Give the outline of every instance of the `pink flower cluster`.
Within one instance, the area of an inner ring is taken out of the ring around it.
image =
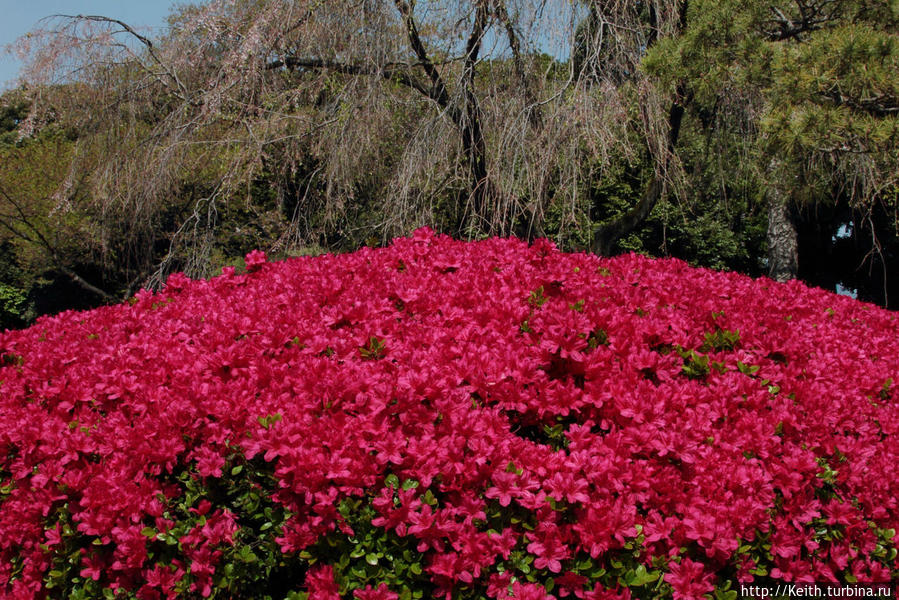
[[[174,274],[160,294],[140,293],[135,302],[42,319],[28,330],[0,333],[0,595],[40,598],[62,533],[53,517],[63,506],[86,541],[80,575],[151,598],[172,596],[175,582],[189,576],[196,593],[208,595],[222,549],[231,544],[241,525],[228,510],[200,503],[206,522],[181,536],[182,561],[158,565],[148,557],[144,528],[168,531],[163,504],[175,494],[170,475],[188,465],[199,478],[226,478],[225,461],[235,451],[273,463],[278,486],[273,499],[292,515],[277,538],[283,553],[299,553],[327,534],[349,530],[337,507],[346,498],[368,498],[378,514],[372,524],[414,541],[437,591],[479,583],[495,598],[629,598],[629,590],[597,584],[574,571],[580,558],[605,566],[622,552],[635,557],[679,598],[697,598],[713,590],[725,572],[752,582],[757,560],[769,560],[769,576],[789,581],[830,580],[888,581],[899,566],[883,549],[883,531],[899,528],[899,358],[898,315],[820,290],[692,268],[679,261],[560,253],[551,243],[494,239],[466,244],[422,230],[386,248],[267,264],[261,252],[247,256],[248,272],[195,281]],[[337,598],[335,570],[320,564],[307,572],[305,585],[313,598]],[[508,562],[514,549],[533,557],[532,567],[556,584],[550,590],[521,576]],[[497,506],[521,517],[488,531],[486,512]],[[384,584],[354,590],[354,598],[397,598]],[[389,475],[419,485],[400,489],[384,482]]]

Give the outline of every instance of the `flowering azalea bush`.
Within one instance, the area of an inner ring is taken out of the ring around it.
[[[42,319],[30,329],[0,334],[0,591],[14,598],[258,598],[383,600],[420,598],[613,599],[664,597],[734,599],[738,583],[781,581],[891,581],[899,572],[894,534],[899,522],[899,392],[899,322],[896,314],[820,290],[692,268],[681,262],[628,256],[608,260],[560,252],[549,243],[493,239],[465,244],[421,230],[387,248],[268,264],[259,251],[247,256],[247,270],[196,282],[176,273],[160,293],[142,292],[130,303]]]

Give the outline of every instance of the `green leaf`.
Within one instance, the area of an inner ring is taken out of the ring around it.
[[[602,345],[608,345],[608,336],[605,330],[601,328],[596,328],[587,335],[587,343],[589,349],[594,349]]]
[[[546,303],[547,299],[544,295],[544,286],[539,286],[538,288],[530,293],[528,300],[528,304],[536,308],[541,306]]]
[[[660,571],[652,570],[654,571],[648,571],[644,565],[640,564],[635,570],[629,582],[629,585],[640,587],[657,580],[660,575]]]
[[[359,348],[360,355],[365,360],[377,360],[384,357],[386,354],[386,346],[383,341],[372,335],[366,345]]]
[[[240,552],[240,557],[243,562],[250,563],[255,563],[258,557],[255,555],[249,546],[243,546]]]
[[[703,345],[699,349],[704,352],[715,351],[734,350],[738,345],[740,338],[739,331],[729,331],[718,328],[715,332],[706,333]]]
[[[721,590],[716,590],[714,594],[715,600],[736,600],[738,596],[738,592],[735,590],[729,590],[725,591]]]
[[[257,420],[265,429],[269,429],[276,423],[282,421],[282,415],[279,413],[272,413],[274,414],[258,417]]]

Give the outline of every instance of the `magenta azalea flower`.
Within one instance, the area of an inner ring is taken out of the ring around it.
[[[421,229],[385,248],[269,263],[261,250],[246,255],[246,273],[229,266],[209,281],[173,274],[159,292],[141,291],[127,304],[42,318],[29,330],[0,332],[0,597],[42,598],[81,586],[87,595],[131,594],[141,598],[264,596],[257,573],[271,572],[314,600],[395,598],[410,591],[440,597],[626,599],[654,585],[678,598],[700,598],[729,577],[744,583],[768,577],[789,581],[888,581],[898,577],[893,530],[899,529],[899,318],[891,312],[796,283],[783,284],[632,255],[608,259],[560,252],[549,242],[493,239],[467,244]]]

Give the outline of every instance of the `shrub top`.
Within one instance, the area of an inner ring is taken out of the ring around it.
[[[0,333],[0,590],[17,597],[134,597],[424,598],[673,597],[694,598],[714,591],[730,599],[734,581],[889,581],[898,569],[892,536],[899,523],[899,399],[892,381],[899,379],[899,324],[894,313],[816,289],[693,268],[679,261],[560,253],[551,243],[494,239],[468,244],[420,230],[386,248],[267,264],[259,251],[248,255],[245,275],[227,267],[219,278],[193,281],[176,273],[159,294],[140,292],[132,303],[44,318],[28,330]]]

